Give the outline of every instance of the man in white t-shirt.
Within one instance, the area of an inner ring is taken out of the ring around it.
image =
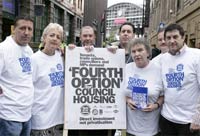
[[[31,108],[33,100],[33,92],[32,73],[32,69],[31,64],[30,57],[33,53],[32,49],[29,47],[28,43],[30,42],[33,35],[33,20],[28,17],[17,17],[14,23],[14,34],[6,38],[0,45],[0,136],[29,136],[31,127],[30,121],[31,115]]]
[[[167,26],[164,33],[165,41],[169,49],[169,52],[162,55],[161,58],[162,61],[160,61],[162,71],[161,71],[164,88],[164,103],[161,112],[160,125],[162,136],[195,136],[199,133],[191,130],[190,126],[192,121],[192,117],[197,110],[197,104],[200,93],[200,50],[196,49],[190,48],[184,43],[185,37],[183,28],[177,24],[171,24]]]

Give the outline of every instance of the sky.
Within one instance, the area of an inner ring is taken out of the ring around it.
[[[128,2],[133,3],[137,5],[142,5],[143,4],[143,0],[108,0],[108,2],[107,6],[110,7],[112,5],[123,2]]]

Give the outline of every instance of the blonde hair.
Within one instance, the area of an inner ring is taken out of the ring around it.
[[[61,41],[63,41],[63,37],[64,31],[62,26],[56,23],[49,23],[45,28],[41,37],[41,41],[43,44],[44,38],[52,29],[54,29],[58,30],[61,35]]]

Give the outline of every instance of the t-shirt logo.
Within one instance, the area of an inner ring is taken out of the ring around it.
[[[166,74],[165,77],[166,75],[167,88],[181,88],[182,86],[181,82],[184,80],[184,74],[183,69],[184,71],[184,66],[183,64],[179,64],[176,66],[176,70],[171,68],[169,69],[169,73]]]
[[[22,57],[24,58],[19,58],[20,65],[22,68],[22,72],[31,72],[31,62],[29,57]]]
[[[129,77],[128,84],[127,90],[128,89],[133,90],[133,87],[144,87],[146,85],[147,81],[148,80],[141,79],[137,77]]]
[[[64,85],[64,72],[63,71],[59,71],[59,72],[50,73],[49,75],[51,83],[52,88],[53,87],[55,86],[59,86],[63,87]]]
[[[64,72],[60,70],[63,70],[62,66],[59,62],[56,66],[56,68],[51,68],[51,74],[50,72],[49,76],[51,83],[52,88],[54,86],[59,86],[63,87],[64,85]],[[56,69],[58,70],[60,71],[56,71]]]
[[[62,70],[62,65],[61,64],[57,64],[57,66],[56,66],[58,70]]]
[[[184,65],[182,64],[178,64],[177,67],[177,71],[182,71],[184,67]]]

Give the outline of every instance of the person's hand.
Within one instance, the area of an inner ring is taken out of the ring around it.
[[[72,50],[73,49],[77,46],[74,44],[68,44],[68,49]]]
[[[91,52],[94,48],[94,46],[92,45],[86,45],[88,46],[84,46],[84,47],[87,52]]]
[[[137,107],[134,102],[130,97],[126,97],[126,102],[130,109],[132,110],[136,110],[137,108]]]
[[[118,46],[115,46],[114,45],[106,47],[108,51],[109,51],[114,54],[115,54],[118,48]]]
[[[148,105],[147,103],[147,107],[142,109],[142,111],[149,112],[150,112],[157,109],[158,107],[158,105],[153,103],[149,103]]]
[[[199,125],[192,123],[190,125],[190,131],[192,132],[200,130],[200,125]]]

